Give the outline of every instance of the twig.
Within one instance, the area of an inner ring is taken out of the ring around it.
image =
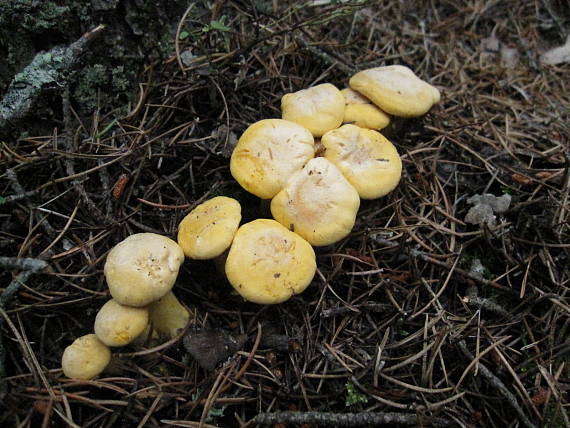
[[[260,413],[255,417],[254,422],[260,425],[291,424],[307,424],[320,426],[341,427],[373,426],[384,425],[388,425],[392,426],[395,424],[407,426],[416,426],[428,423],[432,426],[454,426],[454,422],[441,418],[430,418],[408,413],[371,412],[349,413],[315,412],[303,412],[283,411],[285,412],[265,413]]]
[[[479,369],[482,376],[505,397],[507,401],[513,408],[519,416],[521,423],[528,428],[536,428],[536,426],[531,422],[518,404],[517,399],[514,394],[512,394],[500,379],[496,376],[483,364],[479,362]],[[459,341],[458,345],[460,349],[466,357],[472,360],[474,357],[467,348],[466,341]]]

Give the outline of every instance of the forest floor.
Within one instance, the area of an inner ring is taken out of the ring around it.
[[[546,65],[539,60],[543,52],[563,44],[570,25],[568,2],[507,0],[458,2],[340,1],[272,2],[215,1],[211,9],[199,1],[177,17],[164,57],[146,59],[129,98],[108,96],[122,84],[110,78],[89,109],[73,88],[41,90],[35,107],[0,140],[0,361],[1,425],[22,427],[77,426],[83,427],[202,426],[426,426],[497,427],[570,426],[567,393],[570,383],[570,63]],[[241,133],[257,120],[280,117],[280,96],[326,81],[342,89],[357,70],[389,64],[405,64],[441,91],[442,99],[423,118],[396,121],[386,132],[403,158],[403,175],[398,188],[381,200],[363,201],[352,234],[333,246],[316,248],[318,272],[307,291],[280,305],[265,306],[244,302],[209,261],[185,261],[173,291],[194,314],[185,334],[202,331],[238,338],[241,348],[224,356],[212,370],[202,368],[182,345],[182,338],[149,349],[117,348],[113,368],[91,382],[67,379],[61,372],[62,350],[79,336],[92,332],[96,311],[110,298],[102,271],[107,252],[122,239],[136,232],[153,232],[175,238],[179,222],[195,205],[217,194],[233,197],[242,203],[243,223],[268,214],[262,203],[237,185],[229,173],[229,155]],[[508,203],[491,220],[473,224],[465,220],[476,195],[490,194]],[[94,69],[86,46],[81,67]]]

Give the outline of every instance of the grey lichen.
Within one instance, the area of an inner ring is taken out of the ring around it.
[[[41,52],[36,55],[30,64],[14,77],[0,104],[0,131],[10,123],[18,122],[28,114],[35,102],[45,89],[59,88],[66,85],[70,75],[86,46],[91,40],[101,32],[104,26],[99,26],[84,35],[80,39],[68,46],[56,46],[48,52]]]

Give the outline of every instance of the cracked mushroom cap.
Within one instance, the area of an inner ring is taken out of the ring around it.
[[[121,305],[116,300],[112,299],[101,307],[96,317],[94,327],[95,333],[101,342],[110,347],[124,346],[130,343],[143,333],[149,322],[149,310],[146,308],[140,308]]]
[[[266,119],[257,122],[248,127],[239,140],[231,156],[230,165],[231,174],[242,187],[249,192],[263,199],[269,199],[282,189],[290,177],[314,157],[314,139],[311,133],[305,128],[293,122],[281,119]]]
[[[99,340],[95,334],[89,334],[78,338],[70,345],[65,348],[62,357],[62,367],[64,375],[71,378],[87,380],[92,379],[99,375],[107,366],[111,360],[111,351],[104,343]]]
[[[284,302],[294,295],[303,292],[311,282],[316,270],[316,263],[314,251],[310,244],[298,235],[290,231],[275,220],[265,219],[259,219],[243,225],[238,229],[227,258],[225,269],[228,280],[237,292],[245,299],[252,302],[262,304],[274,304]]]
[[[119,303],[123,305],[137,307],[145,306],[163,296],[171,290],[176,280],[180,266],[184,260],[184,252],[176,242],[164,236],[152,233],[139,233],[130,236],[118,244],[109,253],[104,268],[104,272],[111,295]]]
[[[343,122],[353,124],[362,128],[373,129],[379,130],[388,126],[390,122],[390,116],[383,111],[364,96],[350,88],[346,88],[341,91],[345,99],[345,110]]]
[[[318,246],[328,245],[338,241],[348,235],[353,228],[360,203],[359,194],[355,189],[346,179],[336,166],[324,157],[320,157],[310,160],[305,167],[291,178],[286,187],[275,196],[271,203],[271,212],[276,220],[308,241],[311,245]]]
[[[324,157],[331,161],[342,173],[363,199],[373,199],[381,197],[393,190],[398,185],[401,175],[402,165],[400,157],[396,149],[392,143],[377,131],[360,128],[354,125],[347,124],[324,135],[321,141],[325,148]]]
[[[393,66],[378,67],[361,71],[352,76],[349,82],[350,87],[363,95],[384,111],[395,116],[406,117],[420,116],[426,113],[432,106],[440,100],[440,94],[438,89],[416,76],[412,70],[407,67],[399,65],[391,65]]]
[[[339,127],[342,123],[344,115],[345,101],[343,96],[339,89],[330,83],[326,83],[285,95],[281,99],[282,118],[300,124],[306,128],[316,137],[322,136],[325,132]]]
[[[178,234],[178,243],[188,258],[203,260],[215,258],[224,252],[230,246],[241,220],[241,207],[238,201],[230,197],[219,196],[211,199],[197,206],[180,222]]]

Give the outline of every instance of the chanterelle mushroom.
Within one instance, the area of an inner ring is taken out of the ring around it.
[[[319,246],[332,244],[348,235],[354,225],[360,202],[359,194],[338,169],[335,165],[325,158],[320,157],[310,160],[305,167],[291,178],[286,187],[275,196],[271,203],[271,212],[276,220],[305,239],[312,245]]]
[[[180,265],[184,260],[184,252],[176,242],[166,237],[152,233],[138,233],[130,236],[115,246],[109,253],[104,267],[104,271],[111,295],[119,303],[123,305],[137,307],[145,306],[163,296],[171,290],[176,280]]]
[[[153,330],[157,332],[160,335],[169,339],[174,337],[185,327],[189,320],[190,314],[186,308],[179,302],[173,292],[169,292],[159,300],[149,305],[150,320]]]
[[[338,167],[338,168],[357,191],[362,199],[374,199],[385,195],[394,189],[400,181],[402,166],[400,157],[393,144],[377,131],[360,128],[351,124],[343,126],[324,135],[321,141],[325,148],[324,156]]]
[[[350,88],[346,88],[341,91],[345,99],[345,110],[343,122],[356,125],[363,128],[379,130],[388,126],[390,122],[390,116],[383,111],[360,93],[355,91]]]
[[[109,348],[97,338],[96,334],[89,334],[78,338],[64,350],[62,357],[62,366],[63,372],[66,377],[86,380],[94,378],[102,372],[109,363],[111,359],[111,352]]]
[[[282,302],[294,295],[302,292],[310,283],[316,271],[315,253],[310,244],[298,235],[290,231],[275,220],[265,219],[259,219],[245,224],[238,229],[227,258],[225,269],[228,280],[237,292],[247,300],[255,303],[266,304],[274,304]]]
[[[294,173],[302,168],[308,161],[314,157],[314,139],[311,133],[305,128],[293,122],[280,119],[266,119],[255,123],[247,128],[240,138],[231,156],[230,165],[231,174],[242,187],[249,192],[263,199],[270,199],[283,188],[287,181]]]
[[[288,120],[298,123],[306,128],[316,137],[320,137],[326,132],[340,126],[343,120],[345,104],[343,95],[335,86],[329,83],[326,83],[285,95],[281,99],[282,118]]]
[[[438,89],[416,76],[412,70],[407,67],[399,65],[393,65],[364,70],[355,74],[349,82],[351,88],[368,98],[384,111],[395,116],[406,117],[420,116],[426,113],[432,106],[440,100],[440,94]]]
[[[230,246],[241,219],[241,206],[237,200],[219,195],[197,206],[180,222],[178,234],[178,242],[187,257],[194,259],[211,259],[217,257]]]
[[[143,333],[149,321],[149,312],[147,308],[140,308],[121,305],[116,300],[112,299],[104,304],[96,316],[94,327],[95,333],[99,339],[106,345],[111,347],[124,346],[130,343],[136,338]]]

